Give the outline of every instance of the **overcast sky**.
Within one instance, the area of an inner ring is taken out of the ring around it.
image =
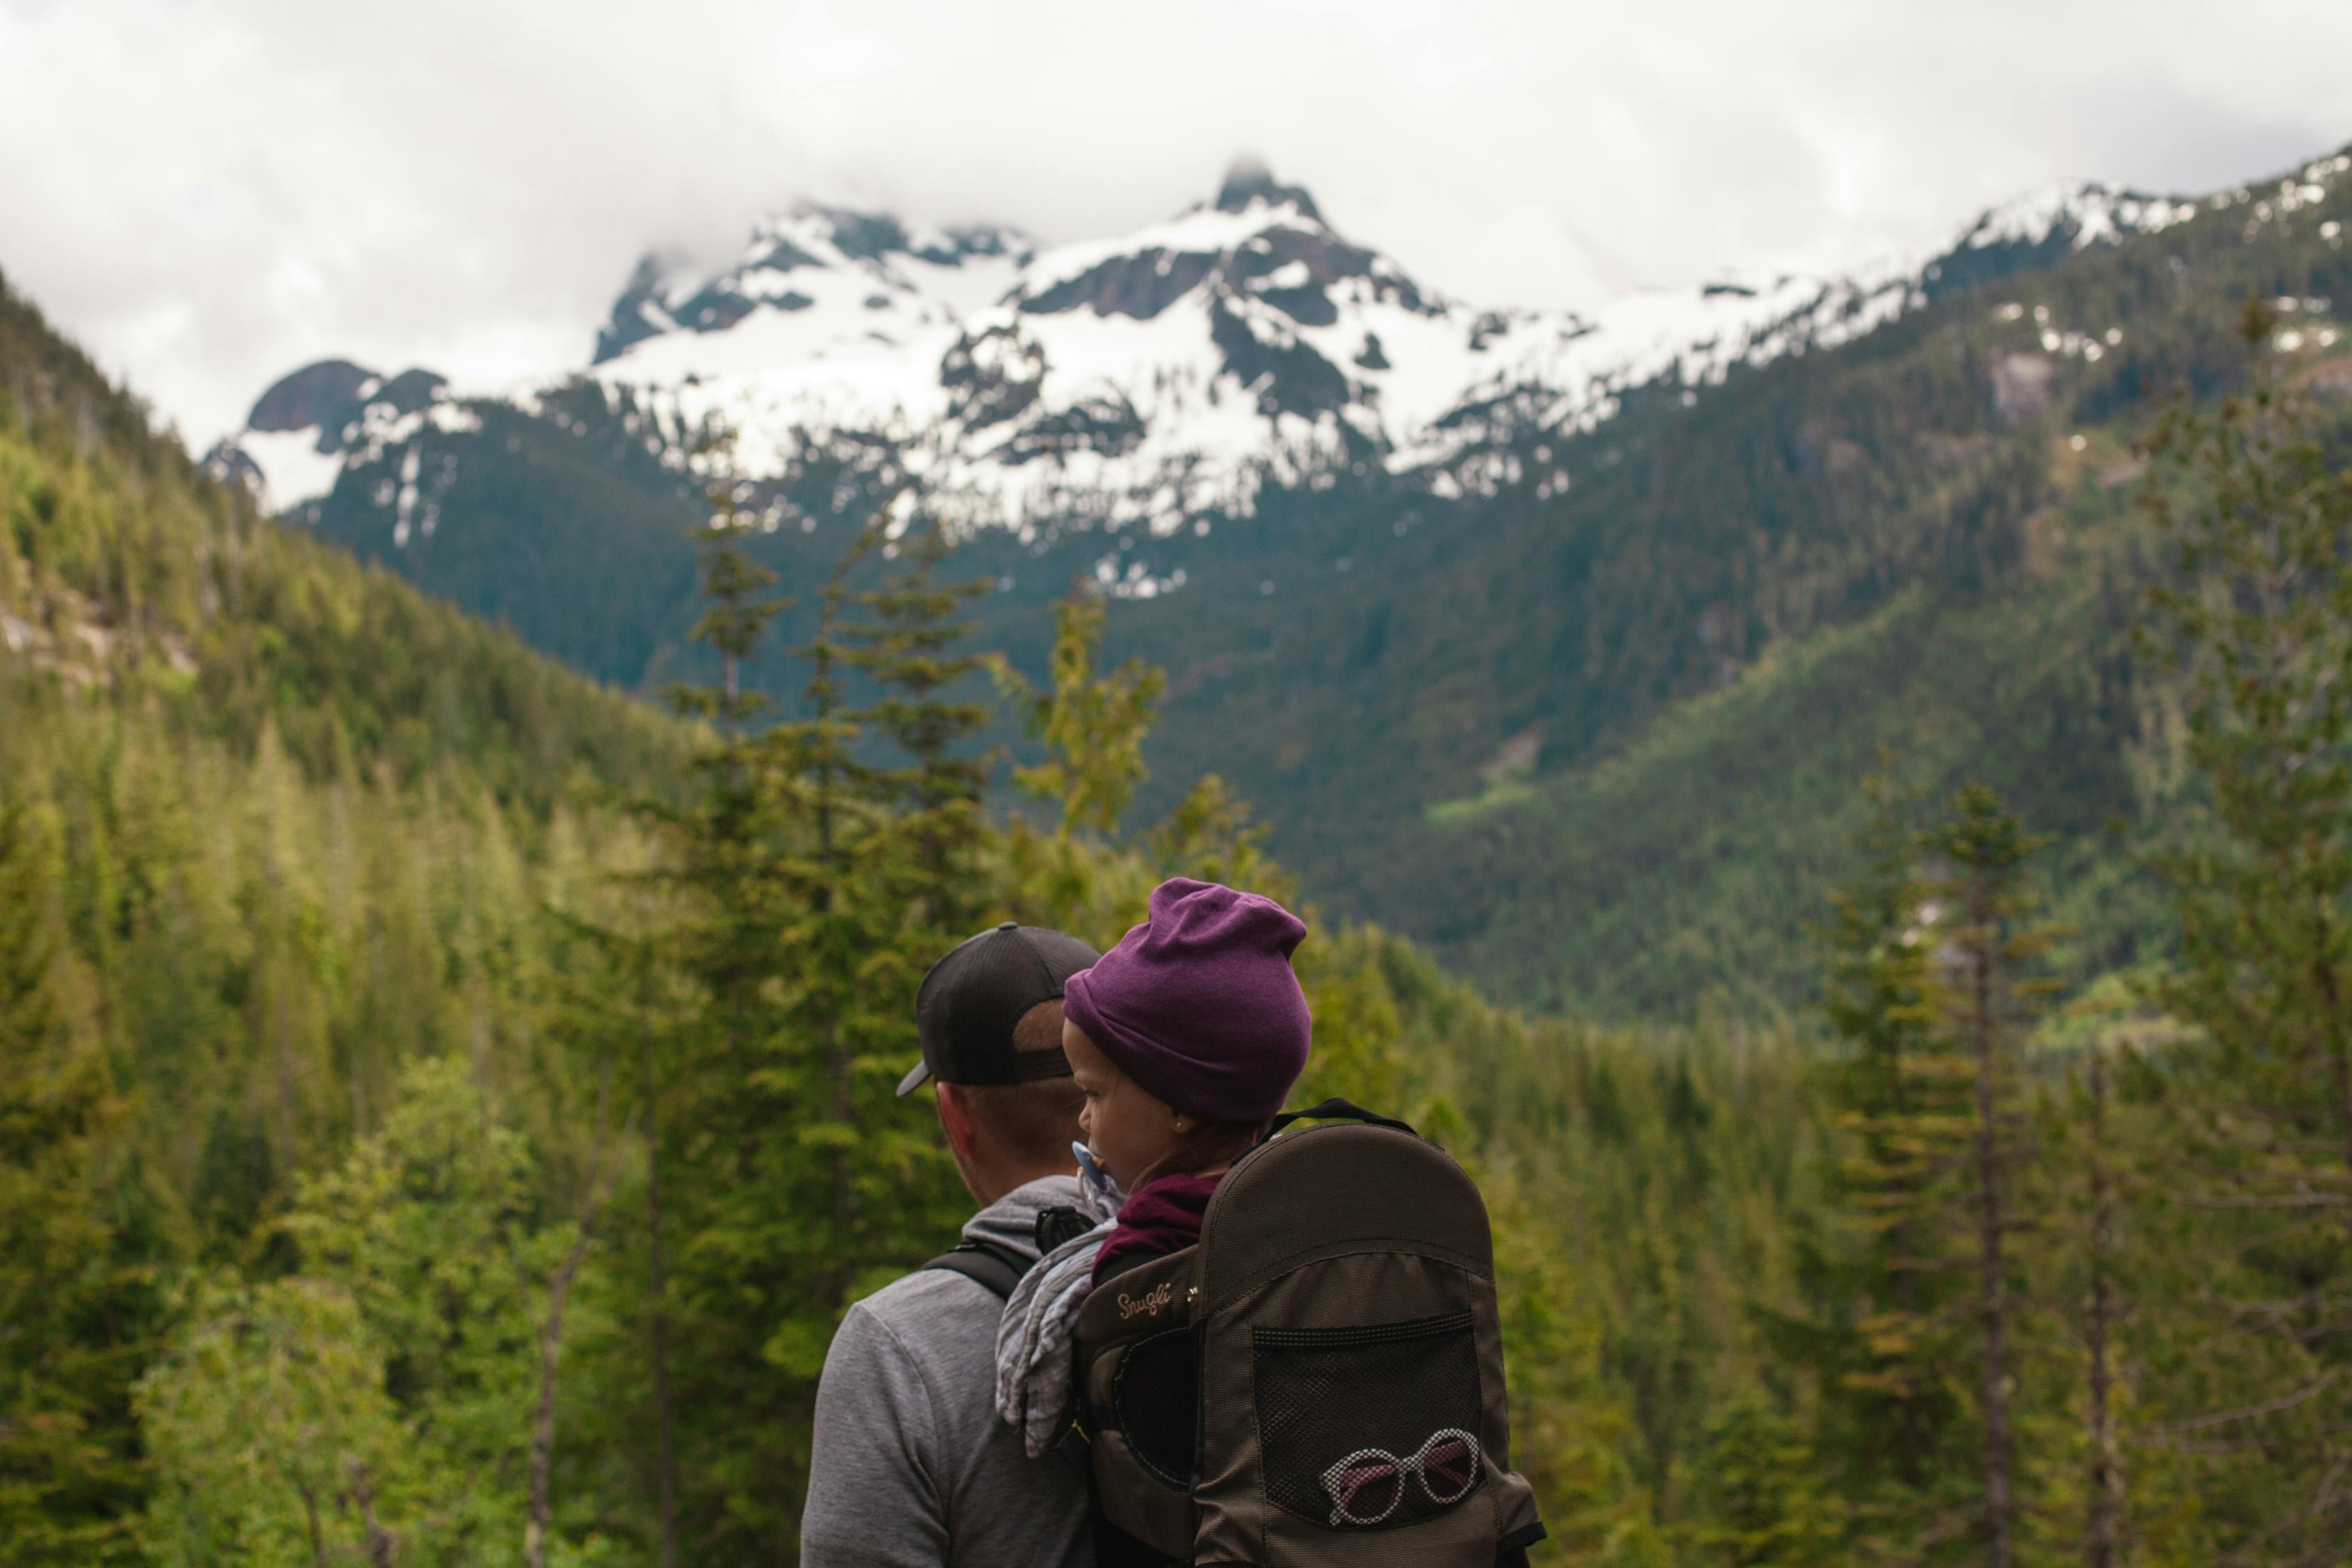
[[[419,363],[476,385],[577,366],[633,258],[655,244],[726,253],[757,213],[806,193],[886,205],[919,220],[1008,220],[1050,241],[1091,237],[1165,216],[1211,194],[1223,166],[1245,151],[1314,191],[1328,219],[1442,290],[1482,302],[1574,305],[1635,286],[1690,282],[1726,268],[1815,269],[1934,242],[1990,201],[2067,175],[2189,192],[2266,174],[2352,140],[2352,5],[2341,0],[1629,0],[1393,5],[1378,0],[677,0],[656,6],[577,0],[0,0],[0,271],[201,445],[231,426],[278,374],[333,353],[391,371]]]

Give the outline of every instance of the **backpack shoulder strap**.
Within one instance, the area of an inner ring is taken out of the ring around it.
[[[982,1285],[1001,1300],[1006,1300],[1031,1266],[1006,1248],[991,1242],[968,1240],[923,1266],[923,1271],[937,1270],[960,1274]]]

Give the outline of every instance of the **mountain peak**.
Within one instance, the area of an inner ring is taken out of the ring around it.
[[[912,249],[905,225],[894,213],[867,210],[804,199],[793,205],[791,217],[816,225],[845,258],[879,263],[893,253],[906,253]]]
[[[1986,209],[1955,237],[1942,254],[1931,258],[1920,271],[1926,293],[1931,299],[1984,283],[2026,266],[2047,266],[2072,252],[2165,229],[2195,215],[2200,205],[2194,199],[2168,197],[2079,179],[2056,181],[2021,194]]]
[[[1243,153],[1229,166],[1213,205],[1217,211],[1238,214],[1255,205],[1294,206],[1302,216],[1321,222],[1321,215],[1309,193],[1303,186],[1284,184],[1278,182],[1266,163],[1254,155]]]
[[[414,413],[441,399],[446,395],[446,378],[417,367],[389,378],[348,361],[331,358],[307,365],[279,379],[262,395],[247,417],[247,430],[264,433],[317,432],[319,451],[337,450],[352,437],[357,424],[371,405],[382,405],[394,416]]]
[[[1479,310],[1423,288],[1392,259],[1334,232],[1307,192],[1247,154],[1232,162],[1211,199],[1126,232],[1042,248],[1014,229],[979,223],[934,227],[867,205],[809,200],[768,214],[731,264],[714,273],[659,252],[638,263],[597,338],[594,379],[651,426],[628,432],[650,454],[684,465],[686,432],[717,417],[745,436],[737,459],[758,476],[782,473],[811,431],[885,430],[924,443],[931,478],[962,525],[1178,524],[1210,512],[1246,515],[1267,476],[1290,486],[1375,462],[1444,496],[1516,483],[1521,437],[1595,429],[1634,393],[1656,386],[1687,401],[1738,371],[1851,340],[1935,300],[2183,220],[2200,205],[2076,181],[2030,193],[1987,211],[1927,256],[1885,258],[1841,277],[1715,275],[1699,288],[1632,293],[1585,311]],[[386,445],[377,433],[471,417],[472,404],[443,403],[423,374],[383,381],[356,363],[322,362],[266,394],[241,444],[276,501],[326,493],[340,466]],[[2319,199],[2352,160],[2323,160],[2263,199],[2282,212]]]

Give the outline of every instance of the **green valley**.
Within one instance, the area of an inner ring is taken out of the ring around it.
[[[308,522],[275,521],[198,465],[15,293],[0,310],[0,1564],[750,1566],[795,1557],[817,1371],[848,1306],[947,1246],[969,1205],[923,1100],[898,1099],[924,967],[960,935],[1008,918],[1114,940],[1163,875],[1227,879],[1297,902],[1316,1047],[1298,1102],[1334,1093],[1402,1112],[1477,1176],[1493,1214],[1515,1448],[1550,1529],[1536,1561],[1658,1568],[2338,1563],[2352,1540],[2346,1213],[2352,1191],[2352,427],[2335,299],[2347,296],[2342,158],[2285,195],[2257,191],[2116,246],[2008,258],[1856,339],[1697,386],[1655,385],[1581,435],[1505,429],[1521,478],[1448,500],[1369,466],[1185,536],[986,535],[950,547],[917,508],[892,514],[898,453],[837,444],[787,477],[817,528],[768,529],[770,494],[665,468],[603,396],[414,434],[399,462],[450,459],[433,525],[391,546],[362,463]],[[1125,597],[1068,588],[1109,549],[1181,589]]]
[[[982,530],[961,544],[961,570],[997,586],[976,608],[987,639],[1034,677],[1044,670],[1051,600],[1100,574],[1183,586],[1124,601],[1108,645],[1166,668],[1171,684],[1142,810],[1168,810],[1186,779],[1214,771],[1256,805],[1276,852],[1329,907],[1405,931],[1504,996],[1599,1016],[1688,1018],[1705,996],[1785,1009],[1809,1000],[1802,938],[1814,881],[1852,870],[1839,784],[1890,745],[1933,793],[1986,776],[2122,896],[2094,900],[2078,948],[2085,963],[2124,961],[2149,938],[2148,898],[2108,845],[2118,818],[2128,839],[2161,813],[2170,743],[2147,728],[2168,701],[2127,642],[2151,570],[2132,511],[2131,445],[2175,386],[2211,396],[2242,375],[2231,321],[2248,295],[2294,301],[2306,348],[2337,331],[2336,301],[2352,296],[2342,233],[2352,194],[2341,157],[2178,207],[2178,221],[2109,243],[1965,246],[1936,267],[1916,307],[1849,340],[1697,382],[1634,385],[1591,427],[1554,429],[1496,405],[1475,452],[1503,479],[1470,490],[1361,462],[1286,486],[1270,479],[1248,514],[1213,513],[1176,532],[1046,523],[1021,535]],[[644,693],[709,670],[688,640],[694,486],[647,441],[653,412],[592,382],[551,390],[538,414],[478,402],[478,428],[426,426],[352,466],[311,512],[317,530],[604,679]],[[755,491],[805,521],[751,542],[792,600],[761,679],[790,688],[784,658],[893,455],[888,441],[841,439]],[[403,533],[382,504],[407,464],[432,477],[434,526]]]
[[[926,1107],[887,1094],[914,1046],[910,998],[930,929],[872,938],[907,959],[859,1008],[856,1056],[829,1068],[778,979],[806,973],[763,932],[785,863],[738,859],[708,894],[685,882],[719,802],[695,784],[720,740],[600,690],[406,587],[263,519],[146,429],[142,412],[9,295],[0,369],[8,651],[0,678],[0,1563],[270,1563],[387,1555],[397,1563],[765,1561],[790,1554],[816,1360],[845,1302],[938,1249],[961,1211]],[[1602,1333],[1602,1321],[1666,1280],[1614,1269],[1607,1226],[1560,1228],[1555,1194],[1633,1218],[1661,1197],[1649,1165],[1658,1148],[1703,1136],[1717,1107],[1752,1106],[1748,1184],[1810,1146],[1800,1061],[1787,1041],[1629,1040],[1498,1012],[1378,931],[1322,926],[1305,963],[1319,1028],[1310,1091],[1402,1105],[1485,1167],[1519,1274],[1510,1297],[1529,1466],[1562,1542],[1659,1549],[1696,1505],[1676,1468],[1703,1427],[1702,1405],[1633,1392],[1654,1351]],[[1003,824],[956,850],[972,920],[1005,912],[1109,938],[1139,910],[1155,866],[1279,879],[1212,794],[1207,812],[1141,851]],[[780,1224],[831,1179],[805,1150],[854,1130],[871,1220],[847,1235]],[[1746,1200],[1691,1166],[1672,1205],[1692,1254],[1749,1244]],[[563,1348],[547,1472],[531,1468],[543,1334]],[[748,982],[751,1032],[715,1032],[710,998]],[[1740,1333],[1727,1296],[1686,1334]],[[665,1396],[649,1382],[656,1323],[671,1346]],[[1611,1108],[1589,1137],[1579,1101],[1597,1080]],[[847,1070],[853,1121],[814,1083]]]

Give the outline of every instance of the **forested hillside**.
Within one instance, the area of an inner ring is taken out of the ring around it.
[[[1261,880],[1275,876],[1214,785],[1133,853],[1093,835],[1126,795],[1134,734],[1067,728],[1065,832],[989,826],[968,764],[940,753],[835,801],[844,837],[811,875],[796,813],[836,731],[792,726],[723,743],[559,672],[511,641],[254,515],[239,492],[209,481],[15,296],[5,299],[0,784],[0,1561],[30,1564],[789,1561],[814,1371],[842,1305],[951,1238],[963,1200],[923,1109],[887,1092],[912,1054],[912,983],[955,930],[1004,914],[1056,921],[1108,942],[1139,908],[1155,864]],[[1421,1107],[1434,1130],[1512,1140],[1496,1098],[1444,1092],[1456,1059],[1543,1075],[1600,1071],[1625,1047],[1559,1029],[1549,1051],[1388,938],[1322,929],[1304,962],[1320,1026],[1312,1089]],[[1535,1472],[1557,1478],[1564,1539],[1652,1529],[1616,1378],[1600,1364],[1601,1237],[1568,1244],[1504,1181],[1527,1285],[1511,1298]],[[1627,1054],[1622,1095],[1786,1099],[1791,1069],[1696,1058],[1666,1074]],[[1580,1181],[1641,1201],[1633,1162],[1565,1152]],[[1713,1201],[1675,1222],[1720,1234],[1734,1221]],[[716,694],[706,707],[721,735],[740,714]],[[821,884],[837,926],[807,925]]]
[[[1986,776],[2062,840],[2054,853],[2102,890],[2072,905],[2071,973],[2127,960],[2162,930],[2108,834],[2137,835],[2160,814],[2172,776],[2161,694],[2126,635],[2149,581],[2128,452],[2160,395],[2185,384],[2210,396],[2243,374],[2230,323],[2247,294],[2292,301],[2307,341],[2333,340],[2347,297],[2352,163],[2341,156],[2168,209],[2169,222],[2111,243],[1963,246],[1923,281],[1919,306],[1851,341],[1685,383],[1675,374],[1626,389],[1597,424],[1547,425],[1544,398],[1507,389],[1459,421],[1480,485],[1354,461],[1264,484],[1247,514],[1208,513],[1174,533],[1044,521],[970,539],[960,570],[996,584],[975,610],[989,641],[1034,677],[1045,668],[1052,602],[1076,574],[1131,594],[1108,645],[1164,666],[1171,679],[1141,812],[1166,811],[1193,776],[1215,771],[1258,805],[1276,852],[1329,907],[1407,932],[1502,996],[1591,1016],[1691,1019],[1708,997],[1741,1012],[1805,1002],[1810,889],[1854,870],[1850,779],[1888,745],[1940,791]],[[696,664],[689,552],[698,482],[665,462],[655,413],[626,390],[582,381],[523,406],[491,400],[369,447],[310,512],[319,530],[586,670],[648,693]],[[862,516],[859,485],[894,438],[832,433],[782,479],[750,485],[767,530],[747,546],[793,598],[761,678],[783,690],[820,584]]]
[[[1979,281],[1841,349],[1782,361],[1716,387],[1662,387],[1587,437],[1527,437],[1524,480],[1491,500],[1432,510],[1407,530],[1365,528],[1317,497],[1258,603],[1199,571],[1201,589],[1136,606],[1136,642],[1176,673],[1162,753],[1181,769],[1212,758],[1280,824],[1276,844],[1336,901],[1410,931],[1502,994],[1551,1008],[1688,1016],[1710,991],[1738,1010],[1803,1000],[1810,889],[1854,868],[1845,844],[1860,824],[1848,782],[1887,745],[1940,792],[1973,776],[1993,783],[2062,844],[2055,853],[2104,884],[2123,874],[2105,833],[2118,817],[2135,832],[2159,815],[2173,776],[2162,693],[2126,635],[2149,584],[2150,545],[2135,521],[2136,441],[2176,386],[2210,396],[2243,380],[2235,317],[2249,294],[2291,303],[2286,323],[2323,385],[2344,382],[2341,304],[2352,297],[2352,188],[2340,158],[2211,204],[2166,230]],[[2090,961],[2121,962],[2160,928],[2129,889],[2070,906]]]
[[[1000,782],[974,746],[992,727],[958,555],[922,523],[855,528],[785,621],[728,493],[698,533],[709,683],[677,692],[684,722],[598,689],[394,580],[251,514],[10,296],[0,343],[0,1563],[766,1563],[793,1559],[814,1373],[845,1305],[940,1247],[966,1205],[921,1102],[895,1100],[922,967],[960,933],[1012,916],[1111,939],[1171,869],[1296,893],[1226,784],[1203,777],[1136,803],[1158,675],[1100,652],[1134,607],[1080,595],[1058,607],[1050,682],[1000,676],[1041,766]],[[2163,595],[2131,618],[2171,674],[2175,812],[2138,892],[2169,963],[2081,986],[2046,910],[2111,901],[2096,864],[2036,842],[2036,780],[1994,773],[2029,821],[1988,789],[1914,791],[1821,756],[1795,803],[1859,825],[1845,886],[1772,889],[1822,930],[1783,960],[1823,1002],[1790,1020],[1612,1029],[1494,1007],[1401,939],[1316,914],[1300,962],[1317,1026],[1306,1098],[1334,1091],[1403,1110],[1480,1176],[1496,1217],[1516,1446],[1552,1530],[1547,1561],[1616,1564],[2329,1564],[2351,1552],[2343,1217],[2352,1195],[2351,792],[2352,481],[2326,348],[2260,305],[2212,345],[2212,383],[2254,395],[2175,409],[2155,434],[2142,545]],[[1902,594],[1653,726],[1582,798],[1614,819],[1654,805],[1708,746],[1773,735],[1843,668],[1883,680],[1880,711],[1923,702],[1885,649],[2070,615],[2063,574],[2048,597]],[[2000,652],[1978,713],[1986,731],[2048,720],[2040,664]],[[988,808],[999,782],[1034,799],[1034,819]]]
[[[242,497],[206,479],[14,294],[0,297],[0,1114],[8,1129],[0,1312],[11,1325],[0,1401],[0,1535],[17,1562],[123,1561],[155,1480],[131,1409],[131,1391],[201,1273],[266,1251],[295,1187],[398,1112],[404,1075],[424,1057],[462,1049],[500,1083],[524,1073],[533,1047],[515,987],[551,961],[544,902],[614,847],[610,811],[580,803],[577,788],[675,788],[692,746],[680,727],[553,667],[460,614],[254,516]]]

